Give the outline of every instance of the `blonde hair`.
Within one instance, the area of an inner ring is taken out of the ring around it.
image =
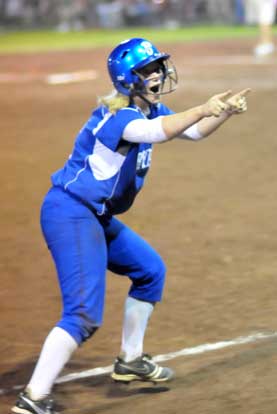
[[[98,103],[103,105],[107,107],[109,111],[110,112],[114,114],[115,113],[119,110],[125,107],[129,106],[130,100],[131,99],[127,96],[122,94],[115,90],[113,90],[110,94],[98,98]]]

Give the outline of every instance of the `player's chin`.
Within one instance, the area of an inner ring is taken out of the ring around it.
[[[161,95],[158,93],[153,93],[148,95],[148,99],[152,104],[156,104],[160,102],[161,100]]]

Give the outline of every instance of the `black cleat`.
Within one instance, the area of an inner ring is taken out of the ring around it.
[[[21,414],[55,414],[53,407],[53,400],[52,400],[48,397],[45,398],[41,400],[36,400],[38,401],[33,400],[28,396],[27,392],[23,392],[21,393],[20,393],[17,401],[15,405],[12,409],[12,413]]]
[[[118,357],[115,361],[113,374],[112,372],[111,377],[116,381],[127,383],[137,380],[142,381],[147,381],[155,383],[168,381],[172,379],[174,375],[174,371],[169,368],[160,366],[153,361],[150,355],[145,354],[129,362],[125,362],[122,358]]]

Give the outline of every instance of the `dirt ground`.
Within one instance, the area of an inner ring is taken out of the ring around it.
[[[234,92],[246,87],[252,87],[247,114],[234,117],[208,139],[198,143],[176,141],[155,147],[152,167],[145,186],[132,209],[120,218],[150,242],[165,259],[168,271],[164,300],[157,306],[150,323],[145,342],[145,350],[153,355],[165,354],[198,345],[228,340],[257,333],[274,333],[277,329],[277,239],[276,150],[277,56],[264,61],[256,61],[251,55],[254,39],[159,46],[170,52],[179,72],[179,89],[163,101],[177,111],[204,102],[212,95],[231,88]],[[1,204],[0,227],[1,282],[0,299],[1,336],[0,343],[0,413],[8,413],[21,386],[28,381],[46,335],[58,319],[61,310],[60,297],[53,264],[40,232],[39,213],[41,202],[50,184],[50,174],[62,166],[71,151],[75,135],[96,103],[96,97],[111,90],[104,63],[109,49],[17,55],[0,55]],[[171,359],[166,363],[176,371],[176,379],[163,387],[146,384],[116,385],[105,375],[72,381],[55,386],[55,395],[60,412],[78,414],[123,414],[127,413],[206,414],[277,414],[277,340],[274,336],[249,344]],[[119,350],[121,333],[122,307],[129,284],[127,279],[108,274],[105,321],[98,333],[78,350],[62,374],[111,365]],[[94,80],[55,86],[45,83],[47,74],[94,69],[99,76]]]

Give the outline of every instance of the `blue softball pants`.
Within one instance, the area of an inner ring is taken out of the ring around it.
[[[107,269],[120,275],[128,276],[131,281],[129,295],[136,299],[153,303],[161,300],[165,277],[165,266],[161,258],[149,244],[127,226],[112,216],[97,216],[92,210],[60,188],[54,186],[45,197],[41,211],[41,226],[44,237],[55,263],[63,302],[63,311],[60,321],[56,324],[66,331],[80,344],[92,335],[98,327],[102,325],[105,296],[105,282]]]

